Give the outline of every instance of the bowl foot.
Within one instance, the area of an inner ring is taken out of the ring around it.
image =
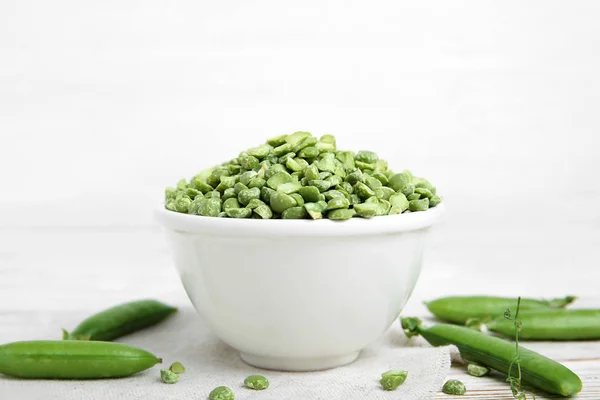
[[[349,364],[356,360],[360,352],[354,352],[346,355],[329,357],[300,358],[276,357],[263,356],[240,352],[240,357],[246,363],[256,367],[273,370],[288,371],[313,371],[333,368]]]

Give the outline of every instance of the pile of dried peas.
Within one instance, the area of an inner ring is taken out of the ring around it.
[[[264,144],[244,151],[237,157],[218,166],[204,170],[188,181],[182,178],[175,188],[167,187],[165,193],[165,206],[167,210],[195,215],[218,217],[266,219],[278,218],[287,219],[318,219],[345,220],[355,217],[369,218],[374,216],[393,215],[407,212],[424,211],[439,204],[441,199],[436,192],[436,188],[424,178],[414,176],[407,170],[396,174],[388,168],[388,163],[371,151],[337,151],[335,138],[328,134],[318,139],[306,131],[271,138]]]

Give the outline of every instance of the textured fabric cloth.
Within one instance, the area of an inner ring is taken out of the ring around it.
[[[232,388],[238,400],[297,400],[321,399],[326,400],[430,399],[439,391],[450,368],[450,348],[431,348],[419,339],[406,340],[397,322],[376,344],[364,350],[355,362],[346,366],[324,371],[296,373],[262,370],[248,365],[241,361],[236,351],[213,336],[192,309],[184,309],[158,326],[124,337],[118,341],[143,348],[163,358],[163,363],[132,377],[117,379],[81,381],[24,380],[0,376],[0,400],[25,399],[97,400],[101,399],[150,400],[168,400],[207,399],[210,391],[217,386],[223,385]],[[73,329],[83,318],[90,315],[92,311],[77,313],[44,313],[0,314],[0,342],[5,343],[19,340],[60,339],[62,327]],[[378,383],[381,373],[391,369],[408,370],[407,381],[394,392],[384,392]],[[160,368],[167,368],[174,361],[179,361],[187,368],[177,384],[165,384],[160,381]],[[243,387],[243,380],[250,374],[262,374],[270,380],[270,387],[263,391],[253,391]]]

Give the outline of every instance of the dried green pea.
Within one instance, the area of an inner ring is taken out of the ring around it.
[[[272,194],[276,191],[266,186],[265,185],[262,189],[261,187],[261,198],[264,202],[268,204],[270,203],[270,199]]]
[[[332,175],[325,179],[329,182],[330,182],[330,187],[334,187],[338,185],[343,182],[343,179],[340,177],[336,175]]]
[[[409,201],[418,200],[422,197],[421,196],[419,193],[413,193],[406,196]]]
[[[254,214],[258,216],[262,219],[270,219],[274,216],[270,207],[266,205],[262,205],[253,209]]]
[[[403,191],[402,189],[406,187],[407,185],[411,183],[411,178],[408,174],[404,173],[398,173],[389,178],[388,186],[397,192],[400,191],[404,192]]]
[[[183,213],[187,213],[190,205],[193,201],[188,197],[182,197],[176,200],[175,201],[175,210],[178,212]]]
[[[230,188],[225,190],[221,198],[224,201],[230,198],[234,198],[238,196],[237,195],[234,188]]]
[[[285,165],[289,159],[292,159],[292,161],[295,156],[296,158],[296,153],[292,152],[289,152],[279,157],[278,163]]]
[[[239,177],[239,182],[246,186],[248,185],[251,180],[252,179],[259,174],[255,171],[251,170],[250,171],[246,171],[242,173]]]
[[[430,199],[429,206],[430,207],[434,207],[440,204],[441,203],[441,199],[439,196],[435,195]]]
[[[174,384],[178,382],[179,380],[179,375],[176,373],[170,370],[165,369],[161,369],[160,371],[161,381],[164,383],[170,384]]]
[[[356,213],[354,209],[334,209],[336,210],[329,211],[327,214],[327,218],[333,220],[347,220],[352,218]]]
[[[283,134],[283,135],[278,136],[267,140],[267,144],[271,146],[279,146],[285,143],[286,143],[287,134]]]
[[[476,364],[470,363],[467,366],[468,373],[473,376],[478,377],[482,377],[487,375],[490,373],[490,369],[487,368],[487,367]]]
[[[309,164],[306,160],[302,158],[297,157],[293,160],[296,161],[301,168],[301,170],[299,171],[304,171],[305,168],[309,166]]]
[[[313,220],[322,219],[322,212],[326,209],[322,205],[316,202],[307,202],[303,205],[308,214]]]
[[[354,185],[359,182],[363,182],[364,178],[362,172],[358,170],[351,173],[346,176],[346,182],[352,185]]]
[[[254,177],[256,178],[251,179],[248,185],[248,188],[257,188],[262,189],[266,184],[266,180],[262,178],[258,177]]]
[[[177,193],[177,189],[171,187],[167,187],[165,190],[165,199],[168,200],[174,200],[176,197]]]
[[[392,189],[390,188],[385,186],[381,186],[373,190],[377,198],[389,201],[390,197],[397,193]]]
[[[333,189],[334,190],[329,190],[323,193],[325,197],[326,200],[328,201],[334,198],[346,198],[346,196],[340,191]]]
[[[265,203],[261,200],[257,198],[253,199],[251,199],[246,206],[246,208],[252,209],[252,210],[262,205],[265,205]],[[223,208],[225,208],[225,206],[223,203]],[[239,204],[238,207],[236,208],[239,208]],[[232,207],[235,208],[237,207]]]
[[[200,207],[200,203],[205,200],[202,198],[198,198],[198,200],[195,199],[191,202],[189,207],[188,208],[188,214],[194,215],[198,215],[198,210]]]
[[[383,373],[381,378],[380,383],[383,389],[387,391],[391,391],[396,390],[399,386],[403,384],[407,378],[408,374],[408,371],[391,370]]]
[[[375,196],[375,192],[365,184],[361,182],[357,182],[354,187],[354,192],[362,199],[366,199],[370,197]]]
[[[287,182],[289,183],[284,183],[277,186],[277,191],[282,193],[289,194],[295,193],[299,191],[302,187],[301,183],[297,182]]]
[[[322,152],[331,152],[335,151],[336,147],[336,144],[335,137],[331,135],[323,135],[316,144],[316,147]]]
[[[364,218],[369,218],[373,217],[378,214],[377,213],[379,209],[379,205],[374,203],[364,203],[360,204],[354,204],[353,208],[355,211],[357,216]]]
[[[398,192],[403,194],[406,196],[408,196],[414,193],[415,187],[412,183],[410,183],[405,186],[399,191]]]
[[[319,200],[319,197],[320,191],[317,187],[313,186],[302,186],[298,191],[299,194],[303,197],[306,202],[315,202]]]
[[[391,203],[385,200],[379,200],[378,207],[377,211],[378,210],[376,215],[379,216],[388,215],[389,212],[391,208]]]
[[[289,195],[296,200],[297,206],[303,207],[302,206],[304,205],[305,201],[303,197],[298,193],[293,193]]]
[[[247,150],[248,155],[255,157],[259,159],[263,159],[268,156],[273,147],[269,145],[261,145]]]
[[[227,165],[227,169],[230,175],[237,175],[242,171],[242,167],[239,165],[233,164],[229,164],[231,165]]]
[[[325,180],[311,180],[308,185],[316,187],[320,192],[324,192],[330,188],[331,184],[331,183]]]
[[[287,136],[286,141],[286,142],[294,147],[301,143],[312,136],[309,132],[303,131],[297,131]]]
[[[387,177],[384,173],[377,171],[375,172],[374,172],[372,176],[376,179],[380,181],[382,184],[383,185],[388,185],[388,181],[389,182]]]
[[[367,151],[361,150],[362,151],[358,151],[355,157],[355,161],[358,161],[371,164],[377,162],[378,158],[377,154],[371,151]]]
[[[163,361],[154,355],[144,350],[120,343],[82,340],[37,340],[16,342],[0,345],[0,374],[14,377],[30,379],[98,379],[126,377],[148,369]]]
[[[289,143],[285,143],[281,145],[274,148],[272,152],[275,156],[279,157],[292,151],[294,146]]]
[[[176,186],[178,190],[185,190],[188,186],[188,184],[186,180],[185,179],[181,179],[177,184]]]
[[[303,168],[296,160],[292,158],[288,158],[286,162],[286,164],[287,168],[295,172],[299,172],[303,170]]]
[[[227,168],[223,167],[219,168],[217,168],[213,170],[209,176],[207,177],[206,182],[209,185],[214,188],[215,187],[221,182],[221,176],[229,176],[230,174]]]
[[[302,205],[302,207],[298,206],[294,206],[296,207],[291,207],[284,210],[281,215],[282,219],[304,219],[308,217],[308,214],[306,210]]]
[[[419,194],[421,198],[425,198],[431,199],[433,196],[432,192],[429,189],[421,187],[416,187],[415,189],[415,193]]]
[[[354,189],[353,190],[353,186],[349,183],[347,182],[343,182],[338,185],[340,187],[336,187],[336,189],[345,191],[349,194],[352,194]]]
[[[213,188],[209,184],[197,177],[195,177],[191,180],[190,185],[197,190],[198,190],[204,194],[213,190]]]
[[[467,391],[465,386],[462,382],[458,380],[450,379],[444,385],[442,389],[443,393],[451,395],[462,395],[466,394],[466,390]]]
[[[201,201],[198,207],[198,215],[204,216],[217,217],[221,210],[221,203],[219,199],[210,198],[205,200]]]
[[[260,189],[255,187],[256,188],[252,188],[241,190],[238,194],[238,200],[241,204],[245,206],[253,199],[259,199],[261,193]]]
[[[371,176],[366,176],[365,179],[365,183],[370,189],[374,190],[383,186],[381,182],[377,179]]]
[[[171,211],[177,211],[176,206],[176,201],[174,200],[168,200],[165,205],[165,208]]]
[[[256,157],[250,155],[246,155],[238,158],[239,162],[241,166],[244,170],[254,170],[259,168],[259,166],[260,160]]]
[[[234,185],[234,191],[237,196],[242,190],[245,190],[249,188],[241,182],[239,182]]]
[[[241,207],[239,202],[235,196],[224,201],[222,207],[225,212],[231,208],[239,208]]]
[[[235,396],[232,390],[225,386],[219,386],[211,391],[209,395],[209,400],[234,400]]]
[[[365,163],[360,161],[355,161],[355,163],[356,167],[357,167],[365,173],[372,173],[377,165],[374,164]]]
[[[409,210],[412,211],[426,211],[429,207],[429,199],[425,198],[424,199],[414,200],[409,201]]]
[[[309,146],[304,148],[298,152],[298,157],[300,157],[304,159],[311,159],[316,158],[319,154],[320,152],[318,148],[314,146]]]
[[[409,207],[409,201],[404,194],[400,193],[397,193],[393,195],[387,200],[391,203],[392,207],[398,206],[402,211],[402,212],[408,209]]]
[[[269,381],[264,376],[258,375],[252,375],[248,377],[244,380],[244,384],[247,388],[255,390],[263,390],[268,388],[269,386]]]
[[[389,209],[388,215],[395,215],[402,214],[403,212],[402,208],[400,206],[394,205],[396,206],[391,206],[390,211]]]
[[[185,367],[179,362],[174,362],[169,368],[170,371],[177,374],[181,374],[185,372]]]
[[[292,182],[292,177],[289,173],[281,171],[276,173],[270,177],[267,181],[267,186],[272,189],[277,190],[279,185],[281,185],[287,183]]]
[[[332,153],[328,153],[327,155],[317,162],[317,168],[322,172],[328,172],[332,173],[335,171],[336,167],[334,160],[334,156]]]
[[[338,209],[345,209],[349,208],[350,204],[348,200],[344,197],[340,197],[342,198],[334,198],[330,200],[327,204],[327,211]]]
[[[316,180],[320,179],[319,171],[316,165],[316,164],[313,163],[304,169],[304,175],[307,179],[308,180]]]
[[[271,177],[279,172],[283,172],[287,173],[287,168],[283,165],[279,164],[275,164],[270,167],[264,172],[264,178],[267,180],[271,178]]]
[[[308,136],[299,141],[295,146],[294,144],[293,151],[298,152],[308,147],[313,147],[317,142],[317,138],[312,136]]]
[[[319,179],[324,180],[325,180],[333,175],[331,174],[333,173],[325,171],[323,172],[319,172]]]

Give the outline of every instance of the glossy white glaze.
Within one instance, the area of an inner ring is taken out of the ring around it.
[[[287,370],[314,370],[334,367],[352,362],[360,350],[380,337],[399,315],[414,288],[421,270],[424,243],[430,226],[438,220],[444,210],[442,205],[428,211],[396,216],[377,217],[370,220],[357,219],[341,222],[328,221],[238,220],[183,215],[160,209],[156,215],[163,226],[183,285],[194,306],[218,337],[241,352],[245,361],[258,367]]]

